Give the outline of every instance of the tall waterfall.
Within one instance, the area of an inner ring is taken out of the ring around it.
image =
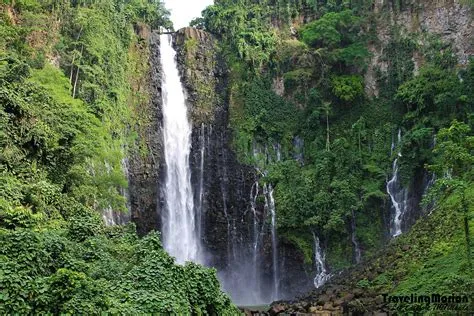
[[[253,234],[252,257],[252,277],[250,287],[254,291],[253,295],[256,302],[260,302],[263,300],[260,289],[261,289],[261,283],[260,276],[261,278],[260,263],[260,256],[259,252],[262,242],[262,236],[259,223],[259,216],[257,212],[257,200],[259,193],[259,184],[257,180],[253,185],[250,194],[250,200],[253,219]]]
[[[320,245],[320,241],[317,235],[313,233],[315,258],[316,272],[317,273],[314,279],[314,284],[316,288],[318,288],[325,284],[331,277],[331,274],[328,273],[326,269],[325,260],[325,256],[323,251]]]
[[[201,262],[200,253],[200,245],[194,210],[193,195],[191,183],[191,173],[189,163],[189,158],[191,146],[191,125],[189,121],[183,88],[180,79],[176,59],[176,53],[172,46],[172,39],[170,35],[161,35],[160,39],[161,43],[160,49],[162,69],[163,121],[164,149],[166,166],[166,179],[164,190],[166,204],[162,216],[162,230],[164,247],[170,255],[174,256],[179,264],[188,261]]]

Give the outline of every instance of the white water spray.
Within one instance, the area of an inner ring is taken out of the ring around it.
[[[161,62],[163,71],[162,75],[163,121],[164,149],[166,165],[166,180],[164,189],[166,206],[162,216],[162,230],[164,247],[171,256],[175,257],[178,263],[183,263],[187,261],[200,262],[200,245],[195,219],[191,181],[191,173],[189,163],[189,158],[191,146],[191,125],[189,121],[183,88],[179,75],[176,59],[176,53],[172,46],[172,40],[170,35],[160,35],[160,46]]]
[[[279,288],[279,272],[278,253],[278,249],[276,227],[276,216],[275,201],[273,195],[273,189],[271,184],[264,184],[263,190],[265,197],[265,207],[271,216],[271,229],[272,251],[272,267],[273,287],[272,300],[276,300],[280,297]]]
[[[391,223],[390,232],[392,237],[395,237],[403,233],[401,228],[404,215],[406,211],[408,190],[402,187],[399,179],[398,162],[398,158],[401,157],[401,153],[402,152],[398,151],[398,157],[394,160],[392,168],[392,178],[387,182],[386,189],[390,197],[392,204],[392,209],[394,212]],[[401,133],[400,129],[398,131],[397,142],[398,146],[401,142]],[[395,143],[392,141],[392,153],[395,147]]]
[[[325,256],[320,245],[320,241],[318,237],[313,232],[315,258],[316,272],[317,273],[314,279],[314,284],[316,288],[318,288],[322,286],[330,279],[332,275],[331,274],[327,272],[325,265]]]

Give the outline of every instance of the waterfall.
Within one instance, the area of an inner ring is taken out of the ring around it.
[[[429,190],[434,184],[436,180],[436,174],[435,172],[431,172],[431,174],[428,173],[429,178],[426,183],[423,190],[423,195],[427,194]],[[434,150],[436,146],[437,140],[436,135],[434,135],[433,138],[431,146],[431,149]]]
[[[398,157],[393,161],[392,170],[392,178],[387,182],[386,189],[390,197],[392,204],[392,218],[390,228],[390,232],[392,237],[396,237],[402,233],[402,228],[403,215],[405,214],[406,210],[408,194],[408,190],[401,185],[399,178],[398,162],[398,158],[402,156],[400,150],[399,150],[397,154]],[[401,131],[399,128],[397,139],[397,145],[401,144]],[[392,154],[396,146],[393,140],[392,141]]]
[[[121,225],[127,224],[130,220],[131,213],[130,210],[131,209],[130,202],[130,197],[128,188],[120,188],[120,193],[125,199],[127,211],[125,212],[113,211],[111,204],[102,211],[102,218],[106,226]],[[128,184],[130,181],[129,177],[128,164],[128,160],[125,156],[121,161],[121,167],[124,174]],[[107,172],[108,173],[112,172],[112,168],[106,160],[104,164]]]
[[[200,255],[200,245],[194,210],[189,159],[191,144],[191,125],[189,121],[183,88],[178,71],[175,52],[172,46],[172,39],[170,35],[160,35],[160,47],[161,61],[163,72],[162,77],[163,121],[164,148],[166,167],[166,179],[164,188],[165,202],[165,208],[162,215],[162,223],[163,245],[170,255],[176,258],[178,264],[187,261],[201,262]]]
[[[354,210],[352,210],[351,227],[351,239],[354,249],[354,259],[356,263],[359,263],[361,260],[361,250],[358,242],[356,236],[356,223],[355,214]]]
[[[295,136],[293,140],[293,145],[294,151],[293,158],[302,165],[304,164],[304,154],[303,156],[304,141],[303,139],[297,136]]]
[[[199,135],[200,149],[200,158],[199,181],[198,194],[197,217],[197,235],[199,239],[202,234],[202,217],[204,210],[203,206],[204,196],[204,172],[205,158],[206,140],[209,140],[206,137],[206,131],[204,123],[202,123]]]
[[[331,274],[328,273],[325,266],[325,256],[320,246],[320,241],[318,237],[315,233],[313,233],[314,245],[314,249],[315,257],[314,257],[316,268],[316,275],[314,279],[314,284],[316,288],[318,288],[322,286],[331,278]]]
[[[273,286],[273,290],[272,299],[276,300],[280,298],[279,283],[280,278],[279,273],[278,250],[277,230],[276,221],[276,214],[275,201],[273,195],[273,188],[270,183],[265,185],[264,186],[265,204],[267,209],[271,216],[271,230],[272,252],[272,268]],[[273,145],[276,161],[277,162],[281,161],[281,146],[279,142]],[[266,151],[267,160],[267,164],[273,161],[272,157]]]
[[[271,184],[265,184],[263,188],[265,199],[265,206],[266,210],[270,213],[271,217],[271,230],[272,252],[272,267],[273,287],[272,300],[276,300],[280,297],[279,288],[279,279],[278,252],[277,238],[276,229],[276,214],[275,203],[273,195],[273,189]]]
[[[249,196],[249,206],[241,219],[247,218],[252,224],[250,232],[251,237],[248,241],[243,238],[235,228],[236,223],[226,206],[227,195],[225,162],[222,154],[220,163],[223,167],[220,175],[222,179],[220,182],[223,201],[223,210],[228,228],[228,239],[227,252],[228,262],[227,271],[221,274],[221,279],[224,287],[231,295],[236,304],[245,305],[257,305],[270,302],[281,298],[280,287],[280,275],[278,257],[278,249],[276,225],[276,212],[273,187],[268,183],[261,184],[257,178],[251,188]],[[261,148],[253,147],[253,154],[255,161],[257,173],[261,176],[266,176],[266,167],[269,162],[281,160],[281,149],[279,143],[269,147]],[[267,253],[271,256],[272,267],[265,271],[264,262]],[[258,198],[263,198],[264,205],[259,204]],[[269,248],[271,241],[271,253],[267,252]]]
[[[256,302],[261,302],[263,301],[261,293],[261,281],[260,260],[259,251],[261,244],[261,233],[259,223],[259,219],[257,211],[257,200],[259,193],[259,184],[257,180],[253,185],[250,192],[250,198],[251,208],[253,220],[253,233],[252,256],[252,268],[251,266],[252,273],[252,277],[251,282],[249,287],[252,292]]]

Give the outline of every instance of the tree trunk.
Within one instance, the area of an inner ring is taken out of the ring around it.
[[[75,98],[76,92],[76,90],[78,79],[79,74],[80,70],[79,66],[77,66],[77,70],[76,74],[75,79],[73,90],[73,93],[72,97]],[[83,44],[81,47],[81,56],[80,54],[79,59],[82,55],[83,51]]]
[[[329,120],[328,115],[329,117],[329,112],[327,109],[326,114],[327,131],[326,146],[326,150],[329,151],[330,151],[330,137],[329,132],[330,134],[329,124]]]

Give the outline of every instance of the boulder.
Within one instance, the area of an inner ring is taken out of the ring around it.
[[[273,305],[268,312],[271,316],[280,314],[281,313],[285,311],[286,307],[282,304],[276,304],[278,305]]]

